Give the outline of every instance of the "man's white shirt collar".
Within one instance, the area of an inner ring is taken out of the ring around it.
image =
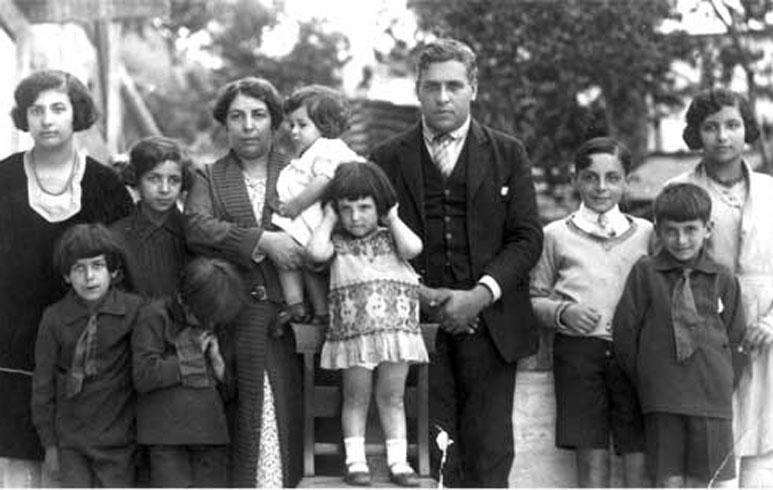
[[[471,116],[468,115],[468,117],[462,125],[456,129],[447,133],[456,141],[463,141],[469,130],[471,123]],[[432,142],[434,138],[442,134],[432,129],[427,125],[424,117],[422,115],[422,131],[425,138],[428,142]]]

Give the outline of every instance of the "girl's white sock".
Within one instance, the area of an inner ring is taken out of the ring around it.
[[[365,437],[349,437],[344,439],[345,453],[346,457],[345,464],[349,466],[356,463],[366,465],[365,444]]]
[[[407,443],[406,439],[388,439],[385,441],[386,445],[387,464],[394,473],[412,472],[410,467],[407,463]]]

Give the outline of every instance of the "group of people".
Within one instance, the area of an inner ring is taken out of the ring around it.
[[[420,484],[408,459],[403,395],[409,364],[430,362],[430,441],[443,431],[453,443],[431,451],[432,472],[448,486],[506,487],[514,456],[512,417],[517,361],[538,350],[537,324],[555,330],[556,445],[576,451],[578,486],[608,486],[610,440],[624,457],[626,484],[674,486],[731,481],[740,457],[741,484],[773,483],[768,347],[773,340],[773,226],[763,215],[773,195],[773,179],[753,171],[743,159],[744,145],[758,138],[757,124],[742,97],[721,89],[699,94],[688,109],[685,142],[704,156],[694,172],[665,187],[654,202],[654,224],[619,211],[632,158],[623,144],[609,137],[593,138],[576,151],[574,182],[582,203],[576,213],[541,228],[528,157],[520,140],[476,122],[469,112],[478,90],[476,54],[459,40],[439,39],[424,46],[418,56],[416,89],[422,119],[407,131],[375,148],[366,160],[338,138],[347,128],[349,109],[344,96],[329,88],[311,84],[283,99],[268,80],[248,76],[225,85],[214,103],[213,116],[224,128],[230,151],[216,162],[195,167],[175,140],[155,136],[136,143],[120,176],[78,150],[73,135],[96,121],[95,105],[81,81],[62,71],[41,71],[22,80],[15,91],[14,124],[32,136],[34,147],[0,162],[0,456],[9,485],[115,486],[292,487],[300,481],[302,450],[301,368],[288,322],[310,322],[326,330],[320,367],[342,371],[343,481],[360,487],[372,483],[364,446],[368,407],[373,395],[383,428],[390,481],[403,487]],[[429,356],[420,329],[420,321],[440,324],[433,355]],[[289,151],[276,144],[282,121],[293,145]]]
[[[654,223],[622,213],[618,206],[624,195],[632,155],[624,145],[608,136],[590,139],[576,151],[573,182],[582,202],[574,214],[546,225],[542,255],[531,273],[531,300],[540,324],[555,331],[553,346],[556,405],[556,446],[575,451],[578,486],[607,487],[610,476],[609,443],[622,458],[624,484],[637,487],[773,486],[770,380],[771,319],[773,315],[773,223],[765,214],[772,204],[773,178],[754,171],[744,159],[745,146],[759,138],[759,128],[745,98],[722,88],[698,93],[688,108],[683,139],[690,148],[701,152],[701,161],[693,170],[668,182],[655,198],[652,208]]]

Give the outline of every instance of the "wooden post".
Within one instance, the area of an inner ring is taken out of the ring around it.
[[[119,151],[121,122],[122,114],[120,98],[120,82],[117,71],[117,36],[119,27],[108,18],[99,19],[94,23],[98,64],[98,80],[102,97],[100,126],[110,154],[114,154]]]

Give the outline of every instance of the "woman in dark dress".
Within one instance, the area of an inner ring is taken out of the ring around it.
[[[20,82],[14,93],[15,105],[11,114],[17,128],[30,134],[35,144],[30,150],[13,154],[0,163],[0,394],[0,463],[4,468],[4,479],[0,483],[9,486],[39,486],[39,465],[43,452],[31,421],[30,408],[31,375],[34,368],[34,347],[39,321],[45,307],[61,298],[65,291],[63,280],[52,266],[52,245],[65,229],[76,223],[97,222],[108,224],[127,215],[132,208],[132,200],[115,173],[78,150],[74,141],[74,132],[88,129],[96,120],[96,108],[85,86],[73,76],[64,72],[51,70],[34,73]]]
[[[187,198],[185,213],[187,244],[194,252],[224,258],[234,264],[241,273],[252,299],[235,321],[234,336],[236,379],[235,425],[232,435],[231,481],[235,487],[294,487],[300,478],[302,462],[302,428],[301,367],[299,358],[294,354],[292,331],[281,332],[275,327],[283,299],[275,267],[291,268],[300,266],[305,252],[287,233],[267,229],[271,211],[266,203],[276,198],[275,184],[279,171],[289,161],[273,147],[273,136],[282,119],[281,99],[275,88],[266,80],[249,77],[229,83],[221,92],[214,107],[214,116],[225,128],[231,150],[224,157],[197,172]]]

